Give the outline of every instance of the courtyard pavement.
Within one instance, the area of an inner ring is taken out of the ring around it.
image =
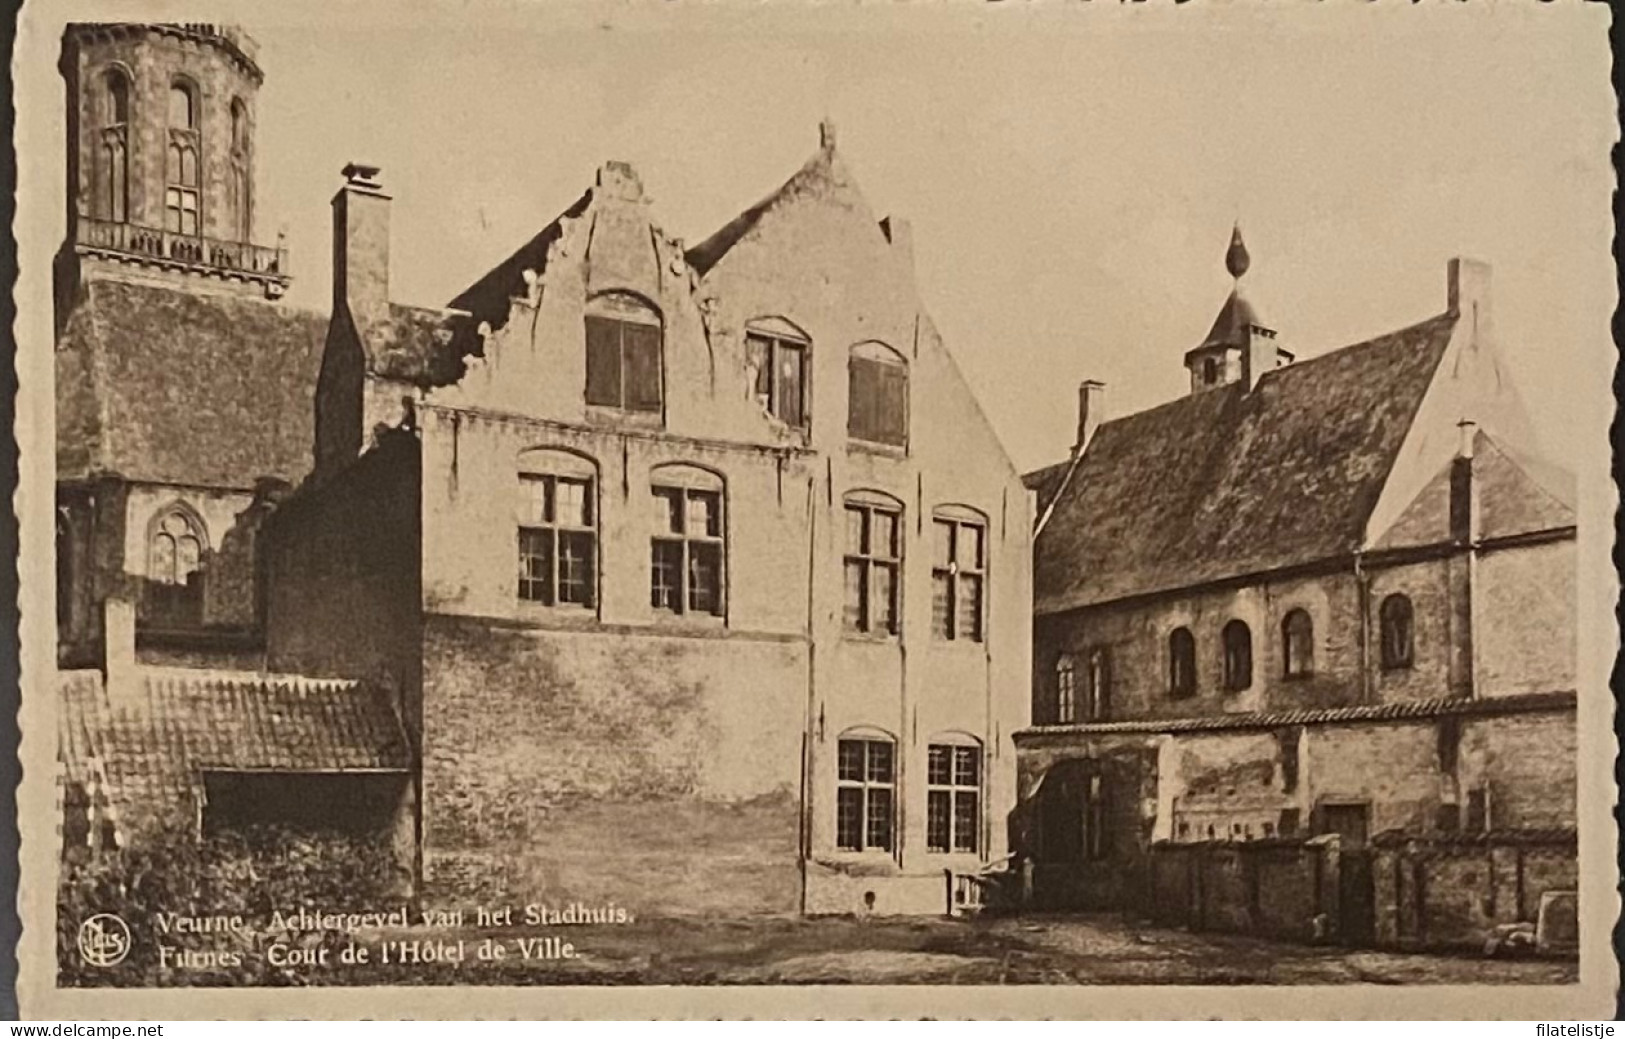
[[[1233,935],[1196,933],[1144,925],[1119,915],[955,919],[929,918],[716,920],[712,921],[641,920],[628,927],[566,929],[583,958],[543,968],[551,982],[658,984],[1081,984],[1097,985],[1400,984],[1560,984],[1578,981],[1578,964],[1571,960],[1499,960],[1473,956],[1373,951],[1299,945]],[[477,966],[465,965],[460,983],[478,983]],[[502,983],[523,983],[510,962]]]

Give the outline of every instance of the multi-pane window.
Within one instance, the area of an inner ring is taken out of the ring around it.
[[[908,394],[908,370],[903,358],[890,349],[878,343],[867,343],[854,348],[849,359],[848,429],[850,438],[899,447],[907,444]]]
[[[980,843],[980,787],[981,773],[980,748],[973,745],[933,744],[928,747],[927,778],[927,847],[931,852],[978,852]]]
[[[1077,721],[1077,710],[1076,665],[1073,656],[1069,654],[1062,654],[1057,660],[1055,667],[1054,721],[1063,724],[1071,723]]]
[[[801,428],[806,426],[808,412],[806,386],[807,342],[784,334],[754,328],[747,331],[746,342],[749,360],[755,374],[754,393],[761,406],[776,418],[792,427]]]
[[[169,136],[165,201],[166,230],[185,235],[198,235],[201,229],[199,205],[200,182],[199,165],[200,144],[197,121],[197,101],[195,91],[187,84],[175,82],[169,90]]]
[[[940,639],[982,641],[984,636],[985,525],[979,521],[939,517],[934,520],[933,595],[933,633]]]
[[[846,506],[845,598],[845,626],[849,631],[886,635],[896,634],[898,630],[901,511],[891,506],[850,501]]]
[[[1228,691],[1240,691],[1249,688],[1252,683],[1252,648],[1250,628],[1241,620],[1231,620],[1222,629],[1224,688]]]
[[[518,598],[547,605],[592,607],[596,600],[596,538],[593,487],[591,477],[544,474],[521,474],[520,483],[518,546]]]
[[[635,412],[658,413],[662,410],[662,329],[658,313],[639,300],[626,294],[609,294],[594,298],[585,319],[586,353],[586,403]]]
[[[1177,699],[1194,695],[1196,687],[1196,667],[1194,638],[1188,628],[1180,627],[1170,633],[1168,643],[1168,669],[1170,694]]]
[[[894,847],[895,787],[895,763],[894,744],[888,740],[855,738],[842,738],[838,742],[837,797],[837,847],[853,851],[876,850],[892,851]]]
[[[1380,651],[1381,665],[1384,670],[1407,668],[1413,665],[1413,607],[1408,597],[1402,594],[1395,594],[1385,597],[1380,608]]]
[[[105,76],[102,115],[99,188],[101,217],[121,223],[128,218],[128,161],[129,81],[120,70],[110,70]]]
[[[1289,611],[1283,619],[1282,632],[1284,675],[1289,678],[1307,676],[1313,673],[1313,623],[1308,613],[1301,608]]]
[[[651,607],[678,614],[723,614],[723,497],[720,489],[657,485],[652,488],[654,533],[651,554]]]
[[[1108,714],[1110,702],[1111,674],[1111,661],[1110,650],[1104,646],[1097,646],[1090,649],[1087,657],[1086,684],[1086,718],[1092,721],[1103,720]]]

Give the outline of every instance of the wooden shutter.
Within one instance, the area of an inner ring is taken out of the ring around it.
[[[622,323],[608,318],[589,316],[585,318],[586,338],[586,400],[588,404],[622,407],[621,386],[622,377],[620,331]]]
[[[625,406],[631,410],[659,412],[662,404],[661,353],[661,330],[656,326],[627,323],[622,326],[627,401]]]
[[[877,424],[874,439],[887,444],[901,446],[906,443],[907,419],[907,370],[901,366],[882,362],[872,362],[876,370],[876,400]]]
[[[848,431],[851,437],[868,440],[874,439],[876,424],[876,361],[854,356],[849,359],[849,408]]]

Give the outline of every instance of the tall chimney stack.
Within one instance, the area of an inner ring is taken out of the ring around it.
[[[1078,393],[1078,407],[1077,438],[1072,450],[1074,456],[1081,455],[1091,441],[1103,418],[1105,383],[1090,378],[1080,382]]]
[[[384,193],[379,179],[380,167],[352,161],[342,171],[346,182],[332,200],[334,228],[334,262],[333,267],[334,311],[347,310],[359,337],[365,342],[370,330],[385,323],[388,317],[389,289],[390,196]]]

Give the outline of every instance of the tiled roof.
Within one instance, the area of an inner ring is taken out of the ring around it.
[[[1482,698],[1444,698],[1324,708],[1260,712],[1242,712],[1191,717],[1045,725],[1029,727],[1016,735],[1023,738],[1050,736],[1175,733],[1245,729],[1268,729],[1304,725],[1398,721],[1445,716],[1487,715],[1566,710],[1573,710],[1577,701],[1575,691],[1555,691]]]
[[[56,354],[58,477],[70,479],[108,471],[131,479],[248,488],[261,476],[275,476],[296,484],[311,468],[313,453],[314,394],[328,323],[325,315],[255,298],[93,278],[71,316]]]
[[[1426,845],[1460,847],[1474,847],[1498,845],[1545,846],[1577,847],[1577,830],[1573,828],[1546,828],[1542,829],[1494,829],[1478,832],[1430,832],[1423,834],[1402,830],[1383,831],[1371,839],[1376,846],[1391,847],[1415,841]]]
[[[1457,317],[1445,314],[1384,336],[1268,372],[1251,392],[1240,382],[1194,394],[1100,426],[1035,544],[1035,610],[1044,614],[1334,557],[1359,548],[1367,521],[1451,337]],[[1042,493],[1057,482],[1053,466],[1030,477]]]
[[[406,770],[411,764],[405,732],[385,692],[362,683],[283,676],[151,669],[143,673],[127,699],[109,699],[97,671],[63,672],[60,679],[59,748],[69,778],[83,781],[97,771],[110,801],[127,815],[132,808],[164,812],[189,803],[206,770],[264,770],[318,772],[357,770]]]

